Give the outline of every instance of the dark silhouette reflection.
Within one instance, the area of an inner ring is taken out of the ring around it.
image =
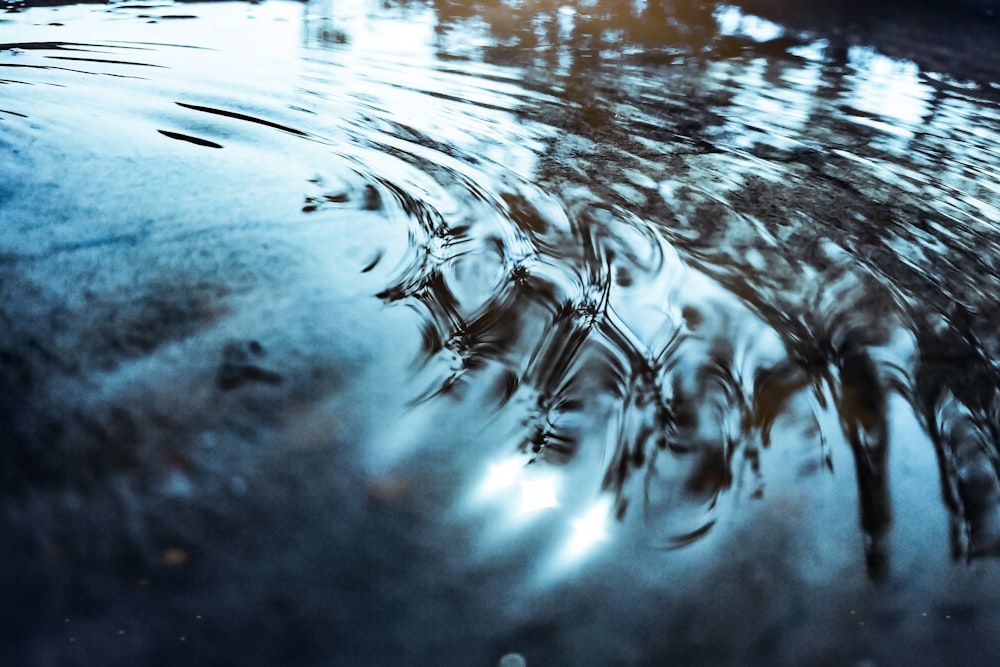
[[[501,364],[501,407],[524,386],[538,395],[522,448],[535,459],[566,463],[578,453],[583,436],[559,425],[572,413],[594,409],[593,392],[618,398],[607,418],[617,433],[602,485],[616,495],[619,516],[637,496],[650,500],[652,484],[674,484],[681,496],[710,510],[733,484],[734,470],[755,459],[758,446],[770,447],[773,425],[803,393],[814,394],[818,409],[835,409],[854,462],[868,570],[878,578],[888,569],[890,396],[902,396],[912,404],[937,449],[956,557],[997,553],[999,498],[996,403],[999,385],[984,343],[971,330],[982,316],[954,308],[951,281],[968,284],[946,257],[965,255],[975,244],[964,221],[931,264],[914,265],[899,248],[927,235],[929,227],[954,228],[953,220],[882,173],[857,166],[859,159],[881,160],[887,150],[906,178],[947,180],[953,167],[941,153],[940,134],[928,129],[933,107],[901,126],[912,138],[899,146],[876,125],[854,124],[842,112],[867,103],[863,68],[845,41],[823,42],[819,57],[800,55],[813,38],[780,32],[762,37],[725,30],[712,3],[455,3],[436,1],[440,54],[450,55],[449,33],[469,30],[469,21],[485,21],[492,37],[481,53],[484,60],[525,67],[525,82],[561,97],[559,105],[524,108],[524,116],[568,132],[543,156],[538,183],[554,192],[582,186],[596,206],[565,201],[573,234],[547,245],[541,274],[513,261],[499,293],[472,318],[459,317],[443,280],[431,274],[418,285],[394,287],[391,299],[416,298],[429,310],[428,356],[448,348],[461,361],[438,391],[451,392],[479,368]],[[788,356],[775,363],[739,369],[736,351],[747,314],[714,331],[695,324],[699,315],[674,322],[665,346],[640,345],[615,311],[609,296],[633,270],[615,248],[615,225],[635,226],[625,211],[638,216],[694,266],[717,280],[779,335]],[[505,212],[536,248],[549,225],[525,198],[505,196]],[[730,186],[715,188],[725,168],[695,166],[706,159],[742,163]],[[773,106],[775,99],[792,100],[779,115],[759,116],[748,93]],[[787,175],[785,182],[744,171],[756,161]],[[971,288],[976,313],[990,309],[989,290]],[[712,524],[711,511],[704,523],[675,537],[682,542],[705,534]],[[903,339],[915,341],[916,356],[889,351]],[[744,80],[762,69],[763,89],[747,89]],[[573,137],[599,144],[585,153],[574,150]],[[641,470],[644,482],[635,491],[631,479]],[[813,78],[812,89],[788,82]],[[830,466],[830,454],[820,452],[821,466]],[[990,259],[985,279],[997,280]]]
[[[192,5],[203,30],[187,32],[143,3],[14,12],[0,22],[0,218],[0,515],[4,527],[0,644],[14,646],[10,664],[293,664],[492,664],[516,651],[532,664],[858,664],[930,660],[961,647],[969,664],[1000,653],[986,622],[997,614],[994,556],[1000,554],[1000,196],[996,182],[1000,119],[991,67],[887,58],[880,45],[901,39],[898,25],[868,42],[864,25],[888,25],[889,10],[850,2],[849,11],[765,2],[772,23],[721,2],[328,2]],[[973,568],[945,568],[954,559],[983,559]]]
[[[766,493],[766,452],[788,447],[788,422],[807,423],[813,447],[808,475],[832,471],[834,441],[842,441],[853,461],[866,562],[874,578],[890,568],[892,403],[908,401],[935,449],[956,559],[1000,554],[1000,388],[996,296],[1000,291],[995,173],[996,109],[982,80],[950,81],[969,70],[926,71],[855,43],[862,23],[880,14],[853,6],[850,26],[814,19],[799,31],[763,24],[724,4],[691,2],[455,2],[428,3],[362,3],[350,17],[319,1],[305,6],[304,60],[319,71],[303,77],[298,95],[332,103],[314,118],[290,103],[280,112],[200,93],[169,101],[150,134],[187,148],[225,154],[243,142],[241,133],[264,132],[267,140],[320,144],[351,165],[353,185],[312,178],[293,211],[315,220],[344,214],[404,225],[407,245],[394,266],[385,247],[359,242],[357,275],[383,281],[370,291],[385,303],[410,305],[422,318],[415,411],[434,401],[453,401],[482,421],[513,414],[515,449],[529,466],[566,466],[597,452],[595,484],[613,497],[617,517],[643,512],[667,549],[689,545],[712,534],[731,494],[760,498]],[[7,337],[0,354],[1,474],[11,495],[28,494],[33,484],[59,483],[66,457],[99,481],[163,458],[170,469],[191,466],[183,443],[164,455],[143,440],[141,409],[110,409],[96,416],[44,406],[46,363],[71,376],[83,372],[30,329],[56,326],[65,313],[37,314],[2,315]],[[219,317],[226,289],[193,279],[190,297],[166,298],[167,278],[132,303],[110,307],[91,343],[97,371],[184,340]],[[433,9],[433,61],[425,69],[442,80],[420,80],[409,70],[338,58],[356,45],[368,14],[404,22]],[[236,342],[229,336],[213,349],[205,385],[233,403],[256,391],[293,391],[292,373],[272,364],[271,344]],[[126,77],[114,67],[142,64],[119,58],[75,58],[80,71],[52,65],[70,51],[137,52],[156,60],[155,42],[137,47],[80,41],[0,44],[12,57],[1,65],[19,75]],[[537,139],[530,166],[515,168],[486,153],[512,126]],[[0,264],[9,285],[41,290],[21,274],[36,257],[13,255]],[[68,241],[51,252],[73,254],[93,243],[142,244],[138,232],[109,240]],[[194,427],[157,413],[159,432],[199,437]],[[489,132],[471,142],[462,121],[487,111]],[[468,63],[503,66],[469,86]],[[444,113],[428,122],[419,112],[430,101],[442,102]],[[356,69],[392,80],[343,83]],[[241,277],[238,259],[211,260]],[[319,373],[309,381],[326,390],[338,382]],[[159,128],[169,121],[195,134]],[[168,76],[171,68],[159,65],[150,76]]]
[[[955,556],[997,554],[1000,550],[1000,486],[997,481],[1000,459],[997,448],[1000,415],[997,411],[1000,385],[995,362],[987,358],[983,341],[977,340],[976,324],[963,306],[953,306],[950,321],[929,322],[920,333],[920,357],[914,397],[925,416],[930,435],[936,447],[942,475],[943,496],[952,514],[951,534]]]

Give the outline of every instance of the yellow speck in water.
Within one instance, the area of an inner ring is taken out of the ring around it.
[[[116,633],[120,636],[124,636],[126,633],[127,632],[123,629],[119,629]]]
[[[190,559],[190,554],[185,550],[179,547],[170,547],[165,549],[161,555],[161,561],[166,565],[174,567],[183,565]]]

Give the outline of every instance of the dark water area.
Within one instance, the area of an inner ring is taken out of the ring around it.
[[[8,665],[984,665],[1000,660],[1000,11],[990,0],[949,3],[698,3],[578,1],[355,2],[8,3],[0,18],[0,652]]]

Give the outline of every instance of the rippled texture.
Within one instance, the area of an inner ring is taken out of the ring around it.
[[[493,664],[520,653],[529,664],[777,664],[890,662],[980,664],[996,658],[1000,540],[1000,387],[996,297],[1000,292],[1000,82],[992,55],[970,61],[949,30],[990,50],[991,3],[966,2],[944,17],[927,8],[800,12],[771,2],[757,8],[792,28],[720,4],[601,2],[205,3],[14,8],[0,22],[0,401],[5,559],[2,639],[23,664],[179,664]]]

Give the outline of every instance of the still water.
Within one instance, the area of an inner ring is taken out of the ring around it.
[[[0,505],[3,526],[0,649],[18,665],[777,665],[990,664],[1000,657],[1000,222],[1000,75],[990,3],[964,3],[942,17],[925,8],[814,19],[780,12],[767,18],[724,4],[517,1],[316,2],[11,5],[0,19]]]

